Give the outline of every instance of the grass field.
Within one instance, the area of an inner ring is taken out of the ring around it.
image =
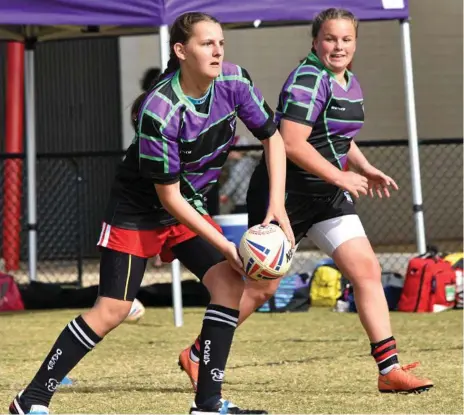
[[[435,381],[435,388],[420,395],[382,395],[377,392],[377,371],[373,360],[369,355],[369,344],[360,325],[356,314],[334,313],[326,309],[312,309],[306,313],[275,315],[255,314],[236,334],[224,387],[224,395],[238,405],[265,409],[272,413],[350,414],[359,413],[463,414],[463,351],[462,312],[452,311],[439,314],[391,314],[402,364],[420,360],[423,365],[417,370]],[[69,374],[76,382],[74,386],[60,387],[50,407],[53,413],[187,413],[193,397],[189,381],[177,366],[177,355],[198,332],[204,310],[186,308],[184,328],[174,328],[171,309],[149,309],[143,319],[136,325],[125,324],[112,333]],[[67,322],[78,314],[75,309],[49,312],[29,312],[0,315],[0,413],[6,411],[13,396],[31,379],[56,337]]]

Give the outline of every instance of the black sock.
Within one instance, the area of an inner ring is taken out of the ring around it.
[[[393,336],[376,343],[371,343],[371,354],[374,358],[378,366],[379,372],[384,375],[390,372],[395,366],[399,364],[398,358],[398,354],[396,346],[396,342]]]
[[[48,407],[54,392],[63,379],[78,363],[90,350],[92,350],[101,339],[86,323],[80,315],[66,326],[59,336],[51,350],[33,379],[20,398],[29,404],[40,404]]]
[[[200,358],[200,335],[199,335],[191,346],[190,351],[190,359],[195,362],[199,362]]]
[[[195,402],[198,407],[203,409],[214,408],[221,398],[221,391],[225,368],[233,337],[237,324],[239,315],[239,311],[218,305],[210,304],[205,313],[202,329],[200,336],[200,360],[197,390]]]

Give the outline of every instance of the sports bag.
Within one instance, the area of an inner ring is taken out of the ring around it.
[[[344,288],[342,280],[342,275],[334,263],[327,262],[317,267],[314,271],[311,279],[310,290],[310,302],[311,306],[322,307],[333,307],[336,305],[337,301],[342,295],[342,288]]]
[[[398,305],[398,310],[405,312],[436,312],[446,310],[454,307],[455,303],[456,279],[456,275],[450,264],[438,256],[436,252],[429,252],[425,254],[414,258],[409,261],[404,285]]]
[[[280,313],[283,312],[297,312],[308,311],[309,307],[309,275],[306,273],[297,273],[281,279],[280,283],[273,297],[261,306],[257,311],[262,312]]]
[[[456,277],[456,301],[455,308],[462,309],[464,301],[463,294],[464,285],[463,268],[464,270],[463,264],[463,260],[464,254],[461,252],[457,253],[452,253],[445,256],[444,260],[450,263],[455,271]]]
[[[24,305],[21,296],[20,292],[17,285],[12,276],[6,274],[0,273],[0,312],[5,311],[13,311],[24,310]]]

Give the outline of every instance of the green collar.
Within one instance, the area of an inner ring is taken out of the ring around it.
[[[180,85],[180,70],[177,70],[172,79],[172,87],[176,94],[179,98],[187,107],[196,112],[196,110],[195,106],[187,95],[184,94]],[[214,89],[213,87],[214,81],[213,81],[206,95],[213,94]],[[212,98],[210,102],[210,108],[211,106]]]

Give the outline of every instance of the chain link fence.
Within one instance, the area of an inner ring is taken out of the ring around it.
[[[378,168],[395,179],[399,186],[399,192],[392,192],[392,198],[374,198],[362,197],[356,202],[356,208],[365,228],[367,234],[377,254],[383,269],[401,273],[405,272],[408,261],[416,252],[416,233],[413,212],[413,198],[408,143],[406,139],[392,141],[365,141],[357,143],[369,161]],[[442,140],[423,140],[420,144],[420,162],[426,239],[429,246],[435,246],[442,252],[463,251],[463,139],[444,139]],[[311,272],[317,262],[325,256],[316,247],[310,240],[305,239],[300,243],[299,250],[294,259],[291,272]],[[238,190],[249,179],[243,175],[227,177],[228,188],[234,181]],[[233,204],[229,203],[226,210],[233,213]]]
[[[102,218],[117,165],[123,156],[123,152],[101,152],[97,153],[39,154],[37,160],[37,247],[38,259],[37,280],[41,282],[86,286],[98,284],[99,256],[96,244],[100,231]],[[358,142],[365,156],[376,166],[394,178],[401,188],[390,199],[362,198],[357,202],[357,209],[367,233],[384,269],[400,272],[404,272],[408,259],[416,252],[411,179],[408,147],[405,141]],[[422,186],[427,243],[447,252],[462,250],[463,228],[463,182],[462,139],[422,141],[420,147]],[[18,283],[28,283],[28,236],[27,175],[24,156],[0,154],[0,210],[2,214],[1,229],[2,235],[0,269],[16,277]],[[240,212],[243,196],[252,168],[233,169],[238,160],[230,160],[219,185],[220,213]],[[294,260],[292,272],[309,271],[323,256],[309,240],[304,240]],[[159,265],[154,257],[149,262],[143,285],[171,281],[171,269],[169,264]],[[249,167],[256,163],[259,153],[256,146],[236,147],[244,157],[251,159]],[[193,278],[184,269],[183,278]],[[233,188],[240,189],[234,195]]]

